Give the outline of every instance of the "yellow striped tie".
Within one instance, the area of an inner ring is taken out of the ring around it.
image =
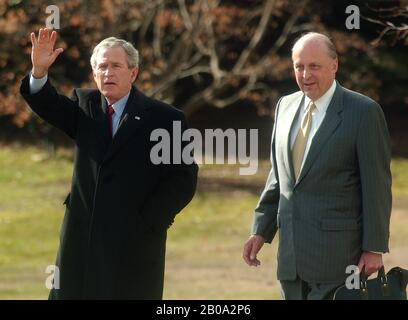
[[[312,113],[316,107],[314,103],[311,100],[302,119],[301,126],[296,138],[292,151],[292,159],[294,170],[296,181],[299,176],[304,155],[312,123]]]

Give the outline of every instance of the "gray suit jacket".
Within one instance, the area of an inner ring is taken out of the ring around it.
[[[294,280],[298,274],[304,281],[322,283],[342,282],[349,275],[345,273],[348,265],[356,265],[363,251],[388,252],[389,226],[391,207],[391,183],[390,162],[391,156],[388,130],[382,110],[376,102],[365,96],[342,87],[338,83],[324,119],[313,140],[299,178],[295,182],[290,147],[290,131],[304,98],[303,92],[298,92],[281,98],[277,106],[272,137],[271,159],[272,167],[266,185],[255,211],[252,233],[262,235],[270,243],[279,229],[278,280]]]

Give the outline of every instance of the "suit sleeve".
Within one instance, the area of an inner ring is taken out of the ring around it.
[[[71,138],[75,140],[78,123],[78,112],[79,114],[78,98],[74,89],[74,91],[71,98],[59,94],[56,90],[50,83],[49,78],[40,91],[34,94],[30,94],[30,88],[29,81],[30,76],[26,76],[22,81],[20,92],[32,110],[39,116],[47,122],[63,131]]]
[[[162,231],[168,229],[172,224],[176,215],[191,201],[195,193],[197,181],[198,165],[194,162],[188,165],[181,160],[181,164],[174,164],[172,160],[170,164],[160,164],[161,168],[161,175],[159,183],[144,205],[141,213],[142,217],[148,226],[154,231]],[[187,128],[187,122],[184,114],[179,112],[179,119],[174,119],[174,121],[181,121],[182,134]],[[181,145],[181,151],[189,143],[183,141]],[[171,155],[173,155],[173,137],[170,144],[171,146]],[[169,132],[173,132],[170,128]]]
[[[388,252],[389,232],[390,217],[392,204],[390,163],[391,159],[390,140],[386,122],[380,106],[374,103],[365,110],[360,124],[357,142],[357,153],[360,172],[362,199],[363,237],[362,250],[366,251],[381,252]]]
[[[278,223],[277,218],[280,193],[279,180],[276,168],[275,143],[276,126],[278,119],[278,110],[280,102],[279,100],[276,108],[274,125],[272,133],[271,144],[271,167],[266,184],[256,208],[255,208],[251,233],[263,236],[267,243],[271,243],[278,229]]]

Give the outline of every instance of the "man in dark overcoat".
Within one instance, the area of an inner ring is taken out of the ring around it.
[[[138,74],[139,54],[132,44],[124,40],[111,37],[104,40],[95,47],[91,58],[92,72],[98,89],[74,89],[71,99],[59,94],[48,79],[48,70],[63,49],[54,49],[57,34],[41,28],[38,35],[31,33],[32,50],[31,57],[33,67],[31,73],[22,80],[21,94],[35,113],[54,126],[62,130],[76,142],[75,159],[71,190],[65,200],[66,210],[60,233],[60,245],[56,261],[58,281],[54,277],[54,287],[50,293],[50,299],[162,299],[167,231],[176,216],[191,200],[195,192],[198,168],[194,161],[173,161],[173,154],[182,151],[173,149],[173,128],[180,128],[181,133],[187,128],[186,119],[182,112],[171,106],[147,97],[132,85]],[[159,156],[151,152],[157,141],[152,141],[151,134],[155,129],[164,130],[169,133],[171,162],[157,162]]]

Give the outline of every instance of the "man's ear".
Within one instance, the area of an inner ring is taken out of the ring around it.
[[[133,69],[132,67],[131,74],[131,83],[132,83],[136,80],[138,73],[139,69],[138,71],[138,68],[134,67]]]
[[[96,74],[94,70],[92,68],[92,73],[94,81],[96,82]]]
[[[338,58],[334,59],[333,64],[333,69],[334,73],[336,73],[338,69],[338,59],[336,59]]]

